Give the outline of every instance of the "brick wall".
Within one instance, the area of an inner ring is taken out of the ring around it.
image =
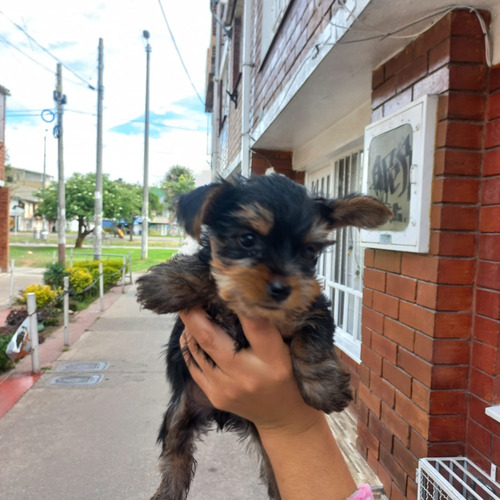
[[[293,0],[267,54],[263,57],[261,53],[261,47],[260,32],[255,33],[253,50],[255,66],[254,77],[254,99],[251,122],[254,129],[260,118],[261,113],[266,111],[291,79],[316,41],[319,35],[325,28],[331,17],[335,2],[334,0],[315,2],[308,0]],[[253,14],[256,26],[262,26],[262,2],[254,2],[254,10]],[[284,53],[289,54],[283,64]]]
[[[284,151],[264,150],[258,150],[254,149],[252,152],[251,165],[251,170],[253,175],[264,175],[268,169],[273,168],[276,173],[282,174],[301,184],[304,184],[305,176],[305,172],[296,171],[292,169],[292,153]]]
[[[498,226],[500,181],[497,159],[500,152],[499,78],[495,70],[490,97],[488,91],[489,70],[484,63],[484,40],[475,14],[458,10],[448,15],[373,73],[372,107],[374,120],[390,114],[402,106],[426,94],[439,94],[432,201],[430,251],[427,255],[367,249],[365,259],[361,367],[355,375],[359,382],[356,405],[359,416],[358,449],[382,480],[390,499],[416,498],[415,470],[420,457],[469,455],[485,468],[495,459],[493,447],[499,445],[499,429],[484,413],[484,407],[498,400],[499,331],[500,277]],[[484,149],[491,158],[483,163]]]

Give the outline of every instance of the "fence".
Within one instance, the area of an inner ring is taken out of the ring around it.
[[[29,320],[28,336],[31,341],[31,349],[32,369],[33,373],[40,373],[40,368],[39,355],[38,350],[39,346],[38,325],[38,315],[45,310],[49,308],[62,299],[63,303],[64,346],[69,346],[69,300],[70,294],[69,277],[65,276],[63,280],[63,291],[49,303],[38,309],[36,303],[36,293],[26,293],[27,303],[27,309]],[[73,292],[73,295],[81,295],[98,285],[99,293],[99,303],[100,311],[104,310],[103,304],[104,292],[104,277],[114,276],[112,275],[103,273],[103,263],[99,261],[99,273],[97,278],[89,285],[85,288],[77,292]],[[123,263],[121,269],[114,275],[121,274],[121,279],[122,293],[126,292],[125,291],[126,276],[127,266],[130,270],[129,279],[132,284],[131,255],[127,256],[123,255]],[[13,306],[13,299],[14,279],[15,261],[11,260],[11,265],[10,286],[9,307]]]

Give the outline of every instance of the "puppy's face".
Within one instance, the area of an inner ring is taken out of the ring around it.
[[[179,215],[189,234],[210,245],[212,274],[218,286],[219,295],[235,313],[251,316],[265,317],[276,323],[292,322],[307,311],[320,292],[320,287],[315,277],[315,269],[318,256],[325,247],[333,243],[329,237],[332,229],[350,224],[366,227],[373,227],[386,221],[392,212],[378,201],[365,197],[353,197],[343,200],[327,200],[309,197],[304,187],[283,176],[274,175],[214,184],[196,190],[181,198],[179,206]],[[206,227],[206,234],[201,238],[202,226]]]

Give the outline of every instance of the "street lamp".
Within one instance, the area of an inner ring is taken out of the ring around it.
[[[148,255],[148,208],[149,204],[148,189],[148,175],[149,153],[149,87],[150,59],[151,47],[149,43],[150,34],[148,30],[143,30],[143,36],[146,41],[146,88],[145,111],[144,153],[144,166],[143,193],[142,216],[142,228],[141,251],[141,259],[147,259]]]

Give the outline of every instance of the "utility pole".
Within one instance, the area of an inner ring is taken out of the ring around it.
[[[147,259],[148,255],[148,222],[149,200],[148,175],[149,159],[149,85],[150,59],[151,47],[149,43],[150,34],[148,30],[144,30],[143,35],[146,41],[146,89],[145,112],[145,124],[144,147],[144,165],[143,196],[142,219],[141,259]]]
[[[56,89],[54,92],[54,99],[57,104],[57,118],[58,118],[56,130],[57,130],[56,137],[58,140],[58,263],[65,265],[66,235],[66,220],[65,197],[64,169],[63,154],[63,105],[66,104],[66,97],[62,92],[62,66],[59,62],[57,65],[56,84]]]
[[[102,220],[103,198],[102,165],[102,137],[103,129],[102,124],[103,102],[103,39],[99,37],[98,62],[98,78],[97,101],[97,125],[96,170],[95,205],[94,243],[94,260],[100,260],[102,251]]]

